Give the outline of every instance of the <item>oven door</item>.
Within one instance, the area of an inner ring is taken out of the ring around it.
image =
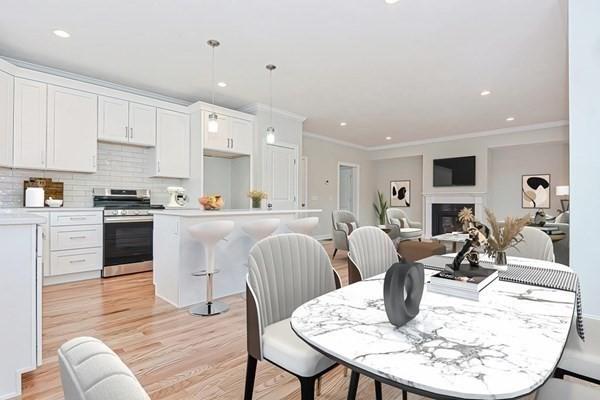
[[[152,216],[133,216],[129,217],[104,217],[104,248],[103,277],[105,277],[152,270],[153,246],[153,225]]]

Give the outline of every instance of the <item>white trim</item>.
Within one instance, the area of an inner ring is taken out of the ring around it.
[[[270,112],[271,108],[267,105],[260,103],[252,103],[254,104],[249,104],[240,108],[238,110],[245,113],[249,113],[255,115],[259,111],[263,111]],[[300,122],[304,122],[307,118],[307,117],[284,110],[272,107],[273,113],[277,114],[296,120]]]
[[[303,132],[303,136],[329,142],[340,145],[357,149],[365,151],[369,151],[371,149],[368,147],[349,142],[332,138],[327,136],[322,135],[309,132]]]
[[[337,205],[336,209],[340,210],[340,167],[343,166],[350,167],[355,169],[353,176],[355,185],[354,186],[354,210],[351,210],[355,215],[360,222],[359,214],[360,208],[360,166],[359,164],[341,161],[338,161],[337,166]]]
[[[300,156],[301,170],[300,168],[298,172],[299,178],[301,174],[302,181],[301,183],[302,187],[302,191],[301,208],[308,208],[309,201],[308,182],[309,182],[308,177],[308,156]],[[300,174],[300,172],[301,171],[304,173]],[[302,203],[304,206],[302,207]]]
[[[230,109],[228,108],[201,101],[196,101],[188,106],[189,112],[202,111],[211,111],[232,117],[246,120],[251,121],[255,121],[255,116],[252,114]]]
[[[5,61],[14,65],[14,66],[55,76],[73,80],[133,94],[183,106],[187,106],[192,103],[189,101],[179,99],[153,92],[137,89],[132,87],[111,82],[86,76],[50,67],[32,63],[7,57],[0,57]]]

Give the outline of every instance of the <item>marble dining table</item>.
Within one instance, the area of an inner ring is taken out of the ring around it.
[[[320,352],[359,373],[410,392],[436,399],[516,399],[533,392],[552,376],[563,351],[571,327],[576,298],[572,292],[501,281],[496,281],[482,292],[479,302],[430,292],[425,288],[418,315],[404,326],[396,327],[389,322],[385,310],[383,296],[384,273],[372,278],[347,286],[314,299],[297,308],[291,318],[292,329],[301,339]],[[437,271],[425,269],[426,280]]]

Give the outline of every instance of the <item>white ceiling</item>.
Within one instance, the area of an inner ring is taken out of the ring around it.
[[[217,38],[223,45],[217,49],[217,80],[227,82],[229,87],[217,89],[217,103],[234,109],[253,102],[268,103],[266,63],[274,63],[274,106],[306,116],[305,130],[362,145],[373,146],[567,119],[567,27],[566,0],[402,0],[391,6],[380,0],[113,0],[92,1],[72,0],[35,1],[31,0],[2,0],[0,19],[0,55],[21,59],[190,101],[210,99],[210,59],[206,39]],[[73,36],[62,40],[51,33],[55,29],[65,30]],[[478,94],[486,88],[493,92],[484,98]],[[515,116],[515,122],[506,123],[507,116]],[[339,127],[341,120],[349,124]]]

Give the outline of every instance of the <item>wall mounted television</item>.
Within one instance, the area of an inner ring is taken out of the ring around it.
[[[468,156],[466,157],[461,157],[441,159],[437,159],[433,160],[433,186],[436,187],[461,186],[475,186],[476,182],[476,156]]]

